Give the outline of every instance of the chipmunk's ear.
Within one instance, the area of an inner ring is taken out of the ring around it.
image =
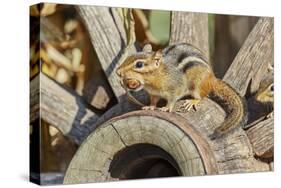
[[[156,51],[154,55],[154,59],[161,59],[163,55],[162,53],[162,49],[160,49]]]
[[[149,44],[145,44],[142,50],[143,52],[147,52],[148,53],[152,52],[152,48],[151,44],[147,43]]]
[[[162,52],[162,50],[160,49],[156,51],[153,58],[155,58],[153,59],[157,61],[155,61],[156,63],[157,68],[160,64],[161,64],[163,55]]]

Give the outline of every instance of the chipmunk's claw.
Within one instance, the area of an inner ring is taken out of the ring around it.
[[[189,100],[191,99],[186,99],[182,105],[180,106],[186,109],[188,111],[190,111],[192,107],[195,111],[197,111],[196,105],[201,101],[197,99],[193,99]]]

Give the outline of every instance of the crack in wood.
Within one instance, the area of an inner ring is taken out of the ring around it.
[[[123,139],[116,128],[115,128],[113,124],[110,124],[110,126],[114,129],[118,136],[120,140],[126,148],[127,147],[128,147],[124,140]]]

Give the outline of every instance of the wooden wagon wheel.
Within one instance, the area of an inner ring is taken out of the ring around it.
[[[117,81],[116,76],[113,72],[122,48],[123,40],[125,41],[124,30],[115,10],[104,7],[78,6],[77,9],[89,31],[92,43],[106,76],[119,103],[102,115],[97,113],[85,103],[83,98],[56,83],[44,75],[40,75],[41,99],[40,110],[43,119],[57,127],[64,135],[74,140],[81,145],[73,159],[66,173],[64,183],[93,182],[118,179],[141,177],[145,175],[152,177],[161,169],[169,170],[166,175],[185,175],[220,174],[244,172],[269,171],[269,165],[255,158],[266,155],[273,150],[273,118],[245,132],[241,128],[220,139],[212,141],[207,137],[216,127],[220,125],[224,119],[224,113],[219,106],[206,99],[200,102],[197,111],[182,114],[154,112],[129,112],[138,109],[123,98],[125,92]],[[249,91],[255,91],[269,63],[273,64],[273,20],[269,18],[261,18],[256,25],[241,48],[223,79],[234,88],[243,96]],[[208,44],[199,40],[208,37],[207,29],[197,29],[206,26],[207,20],[205,14],[187,13],[172,13],[171,43],[183,40],[188,32],[179,32],[185,29],[190,31],[190,26],[198,28],[192,30],[201,32],[192,33],[192,37],[188,36],[185,41],[196,44],[204,51],[208,51]],[[135,159],[145,159],[145,163],[154,162],[158,159],[156,166],[143,165],[151,170],[146,174],[134,174],[132,169],[136,169],[139,164],[145,164]],[[180,24],[184,16],[188,20],[193,20],[192,24],[184,25]],[[187,164],[183,165],[181,160],[185,157],[189,159],[187,163],[194,164],[187,168]],[[146,157],[135,156],[136,152],[142,150]],[[271,140],[270,145],[266,147],[262,140]],[[129,170],[120,170],[123,165],[127,166]],[[137,129],[141,137],[136,133],[132,131]],[[125,135],[130,132],[131,137]],[[103,32],[106,27],[108,32]],[[266,136],[264,132],[270,133]],[[127,156],[131,158],[122,159]],[[200,24],[197,20],[201,20]]]
[[[104,123],[93,132],[81,146],[70,164],[63,183],[75,183],[105,181],[116,179],[126,179],[178,175],[189,176],[209,174],[217,174],[217,169],[215,159],[209,145],[196,129],[190,124],[186,122],[184,118],[176,114],[148,111],[135,111],[123,115]]]

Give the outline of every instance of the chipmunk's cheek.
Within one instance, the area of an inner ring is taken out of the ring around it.
[[[132,90],[136,90],[137,89],[141,86],[141,82],[135,79],[126,79],[125,81],[126,87]]]

